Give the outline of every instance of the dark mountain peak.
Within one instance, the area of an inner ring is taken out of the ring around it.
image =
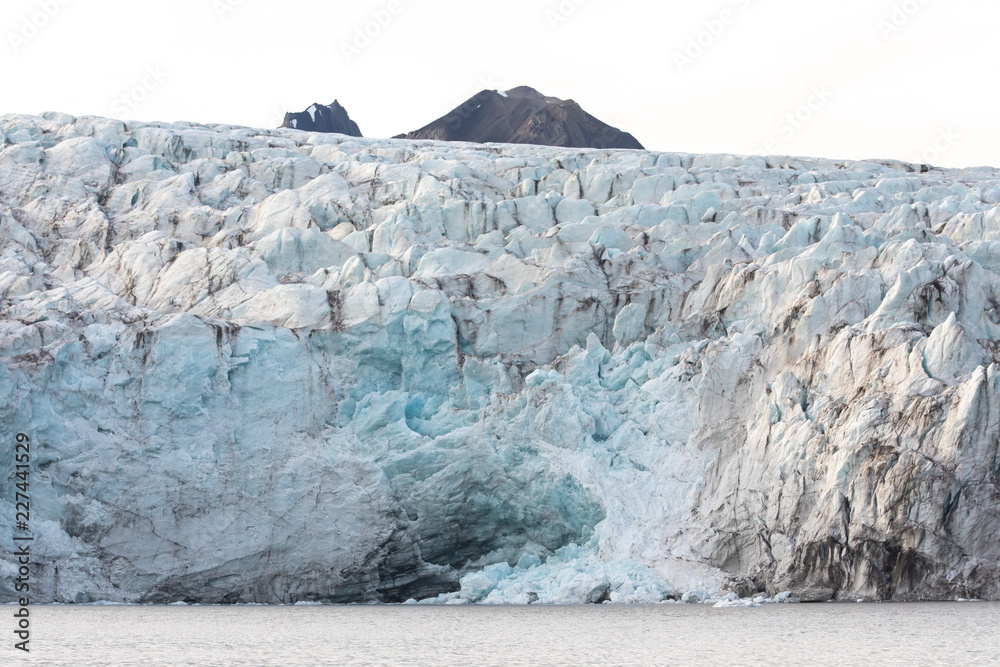
[[[531,99],[544,100],[545,96],[535,89],[528,86],[519,86],[503,93],[508,97],[518,99]],[[500,91],[492,91],[496,93]]]
[[[358,125],[350,117],[347,111],[336,99],[331,105],[314,104],[301,113],[287,113],[282,127],[314,132],[337,133],[357,137],[363,136]]]
[[[643,149],[642,145],[631,135],[604,123],[587,113],[575,101],[549,97],[528,86],[521,86],[507,91],[485,90],[478,93],[448,114],[419,130],[396,137],[418,140],[460,141],[478,143],[511,143],[544,145],[564,147],[608,149],[612,148]]]

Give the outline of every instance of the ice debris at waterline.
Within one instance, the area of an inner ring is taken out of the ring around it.
[[[947,171],[907,164],[395,141],[223,126],[137,123],[49,114],[0,117],[0,417],[6,440],[23,431],[36,443],[31,488],[37,601],[335,602],[423,600],[589,602],[772,595],[785,591],[802,600],[1000,598],[1000,377],[1000,173],[990,169]],[[6,550],[0,562],[0,601],[12,602],[15,558]],[[0,530],[13,530],[13,495],[2,494]],[[14,465],[11,446],[0,457],[8,489]]]

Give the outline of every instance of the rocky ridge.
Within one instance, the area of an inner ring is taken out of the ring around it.
[[[507,91],[487,90],[480,92],[449,113],[419,130],[395,137],[416,140],[433,140],[484,143],[508,143],[583,148],[611,149],[615,148],[643,150],[643,146],[631,135],[600,121],[586,112],[574,101],[545,96],[532,88],[523,86]]]
[[[331,105],[313,104],[306,110],[300,113],[286,113],[282,128],[286,128],[312,132],[335,133],[355,137],[363,136],[357,123],[352,120],[346,110],[336,99]]]

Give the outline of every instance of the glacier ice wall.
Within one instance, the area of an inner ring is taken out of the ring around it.
[[[804,599],[1000,598],[1000,173],[993,169],[941,170],[910,164],[391,141],[215,125],[136,123],[50,114],[0,117],[0,418],[6,442],[25,431],[36,443],[32,491],[39,599],[54,601],[210,602],[395,601],[459,593],[464,601],[650,601],[697,589],[790,591]],[[0,601],[13,600],[14,559],[4,543]],[[4,489],[12,488],[13,453],[5,446],[0,461]],[[0,527],[12,530],[12,493],[0,497]]]

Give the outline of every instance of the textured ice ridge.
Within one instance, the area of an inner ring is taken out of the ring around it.
[[[993,169],[941,170],[910,164],[394,141],[223,126],[139,123],[50,114],[0,117],[0,416],[6,442],[22,431],[36,442],[31,486],[38,600],[140,602],[646,602],[787,593],[802,599],[1000,598],[1000,376],[1000,174]],[[3,544],[0,602],[13,600],[14,558]],[[13,530],[12,494],[0,497],[0,533]],[[14,457],[9,446],[0,453],[0,475],[10,489]]]

